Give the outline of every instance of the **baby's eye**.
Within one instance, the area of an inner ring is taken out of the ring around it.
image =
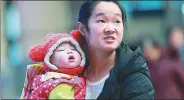
[[[61,50],[57,50],[57,52],[64,51],[64,49],[59,49]]]
[[[99,20],[96,22],[101,23],[105,23],[105,21],[103,20]]]
[[[74,48],[72,49],[70,50],[77,50]]]

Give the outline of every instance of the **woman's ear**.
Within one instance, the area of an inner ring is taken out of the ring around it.
[[[85,25],[79,22],[78,23],[78,29],[82,36],[84,36],[85,39],[88,44],[89,41],[89,32],[85,26]]]
[[[83,36],[85,36],[86,29],[84,25],[80,22],[78,22],[78,29]]]

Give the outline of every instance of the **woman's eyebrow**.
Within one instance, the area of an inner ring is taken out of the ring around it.
[[[113,14],[117,16],[122,17],[122,15],[117,13],[107,13],[109,12],[105,13],[99,12],[101,13],[97,13],[95,16],[97,17],[101,16],[105,16],[107,14]]]
[[[98,13],[97,12],[96,17],[103,16],[106,14],[104,13]]]

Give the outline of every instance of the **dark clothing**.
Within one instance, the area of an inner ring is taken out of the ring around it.
[[[109,78],[105,81],[104,87],[101,93],[97,99],[122,99],[120,100],[129,99],[154,99],[154,90],[153,86],[151,82],[149,73],[148,68],[144,59],[142,55],[141,50],[139,47],[133,47],[133,46],[129,48],[127,45],[122,43],[120,47],[117,50],[116,59],[116,63],[115,67],[111,69]]]
[[[180,63],[179,57],[177,52],[171,49],[170,50],[165,48],[164,47],[161,51],[161,56],[159,60],[155,61],[147,61],[147,63],[150,73],[151,77],[155,90],[155,99],[184,99],[184,74],[182,68],[181,61]]]

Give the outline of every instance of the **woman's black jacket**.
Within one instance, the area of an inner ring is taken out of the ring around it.
[[[122,99],[120,100],[129,99],[154,99],[154,94],[155,94],[154,90],[150,77],[149,71],[147,65],[143,56],[142,55],[140,47],[134,46],[129,46],[125,44],[121,44],[121,45],[117,50],[116,58],[116,62],[115,67],[111,69],[109,78],[105,81],[104,87],[101,93],[97,99]]]

